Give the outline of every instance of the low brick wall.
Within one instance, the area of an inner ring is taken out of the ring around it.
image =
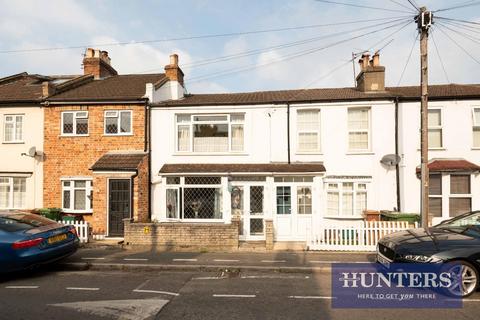
[[[239,220],[233,220],[231,224],[211,223],[192,223],[174,222],[152,223],[142,223],[125,221],[125,232],[124,241],[126,245],[147,247],[151,250],[157,250],[162,251],[166,250],[179,251],[193,250],[194,251],[227,251],[238,250],[239,224]]]

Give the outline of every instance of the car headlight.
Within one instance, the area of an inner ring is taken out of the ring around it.
[[[430,263],[438,263],[443,261],[439,258],[434,256],[416,255],[413,255],[409,254],[407,255],[403,255],[402,257],[406,260],[413,261],[411,262]]]

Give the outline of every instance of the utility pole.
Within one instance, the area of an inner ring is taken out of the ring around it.
[[[429,199],[429,180],[428,157],[428,35],[429,29],[432,23],[433,16],[431,12],[427,11],[426,7],[421,7],[419,14],[415,17],[420,35],[421,75],[421,225],[424,229],[428,227]]]

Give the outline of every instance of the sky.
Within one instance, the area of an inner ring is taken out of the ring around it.
[[[351,7],[311,0],[140,0],[136,1],[118,0],[51,0],[47,1],[27,0],[0,0],[0,77],[23,72],[51,75],[56,74],[81,74],[83,54],[89,46],[109,52],[112,65],[120,74],[139,73],[160,73],[168,62],[170,53],[177,53],[185,75],[187,91],[191,93],[210,93],[333,87],[351,87],[354,83],[352,53],[380,49],[380,61],[386,68],[386,82],[388,86],[419,84],[419,46],[416,27],[408,0],[340,0],[336,1],[399,11],[388,11]],[[455,26],[456,33],[435,24],[429,43],[429,83],[480,83],[480,25],[471,35],[478,38],[470,40],[458,34],[466,31]],[[480,5],[461,9],[439,12],[438,16],[480,22]],[[431,10],[446,8],[467,2],[463,0],[415,0],[419,4],[424,5]],[[309,26],[315,27],[238,35],[242,32]],[[183,40],[170,39],[236,33],[228,36]],[[2,51],[77,47],[78,48],[6,53]],[[201,61],[235,55],[234,59],[205,64]],[[368,22],[352,23],[359,20],[373,20]],[[250,51],[248,56],[237,56]],[[112,45],[121,42],[129,45]],[[358,74],[358,65],[355,61],[355,69]],[[309,39],[302,44],[294,43]]]

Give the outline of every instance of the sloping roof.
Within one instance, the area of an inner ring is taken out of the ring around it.
[[[127,152],[123,153],[117,152],[111,152],[105,154],[96,161],[90,169],[90,170],[95,171],[135,171],[147,154],[143,152]]]
[[[476,172],[480,171],[480,166],[479,166],[464,159],[435,159],[428,162],[428,167],[430,172]],[[420,167],[416,167],[416,173],[420,173]]]
[[[54,102],[83,101],[132,101],[142,100],[145,94],[146,86],[147,83],[155,83],[165,78],[165,74],[132,74],[130,75],[117,75],[102,79],[90,81],[77,87],[52,96],[47,101]]]
[[[379,92],[362,92],[353,87],[345,88],[325,88],[298,90],[265,91],[236,93],[212,94],[194,94],[186,95],[184,99],[167,101],[162,103],[154,104],[157,106],[186,106],[209,105],[273,104],[290,102],[294,103],[307,102],[352,101],[350,100],[370,100],[391,99],[398,97],[403,100],[420,100],[420,87],[416,86],[406,86],[404,87],[387,87],[385,91]],[[448,85],[433,85],[429,86],[429,100],[452,98],[458,99],[475,98],[480,98],[480,85],[469,85],[452,84]]]
[[[273,163],[251,164],[209,164],[206,163],[202,164],[165,164],[159,171],[160,174],[185,174],[202,173],[206,174],[223,173],[244,173],[246,174],[251,173],[303,173],[301,174],[312,173],[325,172],[325,166],[321,163]]]

